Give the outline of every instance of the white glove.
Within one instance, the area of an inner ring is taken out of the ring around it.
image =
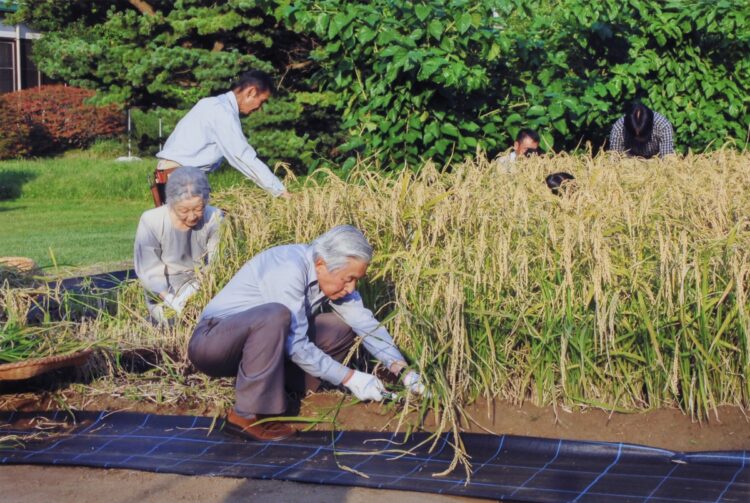
[[[193,296],[198,290],[198,285],[196,281],[192,281],[187,283],[180,288],[176,294],[174,300],[172,304],[176,312],[181,312],[184,308],[189,298]]]
[[[407,389],[411,392],[419,395],[423,395],[425,391],[425,386],[421,381],[421,377],[417,372],[413,371],[409,371],[403,378],[403,383]]]
[[[355,370],[354,373],[344,385],[360,400],[365,401],[365,400],[382,401],[385,388],[380,380],[376,376]]]
[[[163,301],[162,303],[163,305],[168,307],[173,310],[177,311],[178,310],[174,307],[175,295],[170,293],[166,293],[163,297]]]

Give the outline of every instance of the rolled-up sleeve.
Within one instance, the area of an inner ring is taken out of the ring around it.
[[[223,120],[224,116],[217,114],[210,116],[211,126],[215,133],[215,140],[223,156],[229,164],[241,172],[248,178],[273,195],[278,197],[286,190],[282,182],[277,178],[266,164],[259,159],[253,147],[249,145],[238,120]]]
[[[134,252],[134,267],[137,275],[140,281],[146,289],[158,295],[168,290],[168,283],[166,275],[166,268],[161,258],[162,248],[160,241],[144,217],[142,215],[136,233]]]
[[[331,303],[332,307],[362,340],[365,348],[388,368],[394,361],[405,361],[404,357],[395,345],[389,333],[373,315],[371,311],[364,307],[361,297],[358,292],[354,291],[342,299]]]
[[[285,305],[290,311],[292,316],[290,333],[286,341],[286,351],[289,358],[303,370],[309,374],[337,385],[341,383],[349,369],[335,360],[319,348],[307,337],[308,323],[305,306],[305,291],[306,283],[304,273],[296,267],[291,265],[283,270],[279,268],[264,274],[260,283],[266,302],[275,302]]]

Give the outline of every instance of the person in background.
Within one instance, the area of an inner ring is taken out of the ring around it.
[[[556,172],[545,177],[545,183],[554,195],[562,196],[568,189],[575,187],[575,177],[567,172]]]
[[[210,189],[206,174],[194,167],[185,167],[174,172],[169,178],[166,185],[166,205],[148,210],[141,216],[136,233],[134,252],[135,271],[146,293],[146,301],[151,321],[157,324],[168,323],[167,308],[180,314],[187,300],[198,290],[197,273],[209,263],[215,254],[219,239],[219,229],[222,218],[221,210],[208,205]]]
[[[611,129],[609,150],[622,153],[628,156],[635,157],[650,158],[657,155],[663,157],[674,153],[673,128],[671,124],[663,115],[653,111],[641,103],[633,102],[626,106],[625,115],[616,121]]]
[[[407,363],[387,331],[364,306],[356,287],[358,281],[363,278],[372,259],[372,248],[360,230],[348,225],[333,227],[310,244],[294,244],[272,247],[260,253],[247,262],[205,308],[189,342],[188,357],[197,369],[213,377],[236,376],[234,408],[227,414],[224,431],[250,439],[264,441],[282,440],[296,433],[287,423],[274,421],[256,422],[270,416],[277,416],[286,410],[285,366],[297,366],[306,373],[305,384],[308,391],[316,392],[321,379],[336,385],[343,384],[360,400],[382,401],[385,390],[383,383],[374,375],[350,368],[342,363],[357,335],[361,337],[364,348],[395,376],[399,376],[409,392],[424,394],[424,386],[418,373],[408,369]],[[332,312],[322,312],[325,303]]]
[[[196,167],[207,173],[216,170],[224,160],[262,188],[275,196],[290,197],[284,185],[258,157],[253,147],[249,145],[239,118],[258,111],[269,98],[273,88],[272,77],[261,71],[253,70],[241,74],[229,91],[221,95],[202,99],[180,120],[168,138],[162,150],[155,155],[159,159],[154,176],[155,180],[152,189],[155,205],[164,204],[163,187],[170,174],[183,165]]]
[[[513,171],[513,164],[517,159],[534,155],[538,155],[540,152],[539,148],[540,138],[538,133],[532,129],[524,128],[519,131],[514,142],[512,149],[509,153],[496,159],[496,162],[503,166],[508,173]]]

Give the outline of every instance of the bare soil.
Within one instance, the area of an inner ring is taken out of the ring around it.
[[[383,503],[385,498],[392,498],[400,503],[423,503],[427,501],[439,503],[477,502],[477,499],[400,491],[386,491],[363,488],[305,484],[292,482],[226,478],[222,477],[193,477],[170,474],[159,474],[126,470],[109,470],[71,467],[25,466],[0,466],[0,485],[3,503],[40,503],[45,502],[68,503],[128,503],[135,502],[236,503],[250,501],[254,503],[329,503],[336,502],[359,503]]]

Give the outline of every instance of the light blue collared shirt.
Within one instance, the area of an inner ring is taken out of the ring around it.
[[[292,318],[290,331],[285,346],[287,355],[307,373],[335,384],[340,384],[350,369],[336,361],[312,343],[307,336],[308,326],[308,317],[315,313],[327,299],[318,286],[313,257],[312,246],[304,244],[295,244],[274,247],[261,252],[245,264],[229,282],[209,303],[202,312],[200,319],[213,318],[225,318],[257,306],[270,303],[281,303],[290,310]],[[365,308],[358,292],[354,291],[341,299],[330,301],[330,305],[363,341],[365,348],[388,368],[395,361],[405,361],[388,332],[374,317],[372,312]]]
[[[202,99],[180,120],[166,142],[163,149],[156,154],[157,158],[174,161],[183,166],[194,166],[208,173],[218,168],[223,159],[255,183],[275,196],[282,194],[285,190],[284,185],[258,157],[256,151],[248,143],[240,122],[238,105],[234,93],[230,91],[221,95]]]

